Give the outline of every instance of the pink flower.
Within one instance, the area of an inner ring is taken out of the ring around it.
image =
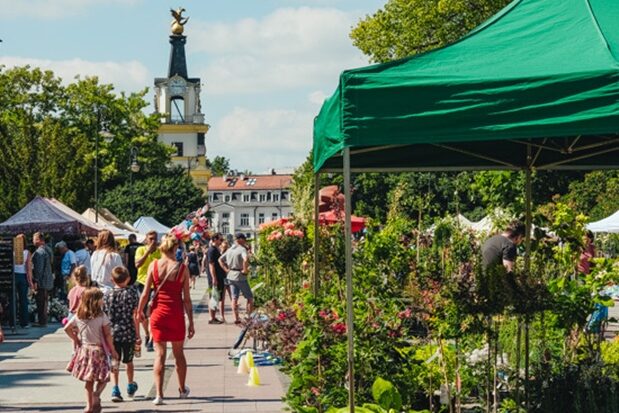
[[[402,311],[398,312],[397,316],[401,319],[406,319],[411,318],[412,314],[412,309],[409,307]]]
[[[286,319],[287,317],[285,312],[281,311],[280,311],[277,316],[277,319],[280,321],[282,321]]]
[[[324,319],[325,319],[325,320],[329,318],[329,314],[328,312],[324,310],[320,310],[319,312],[319,316]]]
[[[282,234],[281,232],[277,232],[274,236],[275,239],[277,240],[281,239],[283,235]]]
[[[284,229],[289,230],[293,230],[295,226],[294,223],[290,222],[288,222],[283,225]]]
[[[299,230],[295,230],[292,232],[293,236],[300,238],[303,238],[304,236],[304,235],[303,231]]]
[[[316,387],[311,387],[311,391],[315,396],[319,396],[320,394],[320,390]]]
[[[291,229],[285,229],[284,234],[284,235],[289,236],[293,236],[294,231]]]

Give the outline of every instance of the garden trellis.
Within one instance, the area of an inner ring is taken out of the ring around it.
[[[523,170],[526,174],[526,218],[527,230],[525,268],[529,268],[531,215],[531,173],[536,170],[619,169],[619,40],[619,2],[607,0],[515,0],[499,13],[459,41],[446,47],[413,57],[343,72],[335,92],[324,104],[314,123],[314,170],[318,189],[321,173],[344,173],[347,301],[349,388],[349,408],[354,411],[353,333],[352,304],[351,172],[447,171],[476,170]],[[317,294],[319,278],[318,261],[315,257],[314,287]]]

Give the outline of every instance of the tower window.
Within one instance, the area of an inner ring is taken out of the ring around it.
[[[172,146],[176,148],[176,154],[173,156],[183,156],[183,142],[174,142],[173,141]]]
[[[176,123],[184,123],[185,109],[185,103],[183,97],[173,97],[170,102],[171,122]]]

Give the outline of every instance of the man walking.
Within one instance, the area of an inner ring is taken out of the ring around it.
[[[148,232],[146,235],[146,245],[138,247],[135,253],[135,265],[137,269],[137,277],[136,284],[140,295],[140,297],[144,289],[150,264],[157,259],[161,258],[161,254],[158,248],[158,236],[157,232],[153,230]],[[145,346],[147,351],[150,352],[154,351],[153,341],[150,337],[148,315],[144,312],[144,318],[142,322],[142,326],[145,332]],[[146,311],[147,306],[143,307]]]
[[[242,233],[235,234],[235,244],[218,259],[221,266],[227,274],[227,278],[230,284],[232,293],[232,306],[235,324],[240,324],[238,305],[238,300],[241,292],[247,301],[247,309],[246,309],[248,316],[253,310],[253,295],[247,279],[249,264],[249,258],[248,247],[245,235]]]
[[[37,248],[33,255],[32,261],[33,267],[33,282],[36,295],[36,301],[38,313],[38,322],[40,327],[46,327],[47,323],[49,294],[53,287],[53,282],[52,267],[51,263],[52,257],[47,247],[44,239],[41,233],[38,232],[33,235],[33,243]]]
[[[125,265],[129,272],[130,276],[130,280],[129,285],[134,285],[137,279],[137,275],[138,271],[135,262],[135,257],[137,249],[143,245],[137,242],[137,238],[135,234],[130,234],[128,238],[129,244],[125,247],[124,252],[124,261]]]
[[[223,239],[221,233],[216,233],[211,237],[211,241],[208,249],[206,255],[207,264],[206,269],[207,276],[213,289],[219,292],[220,299],[219,303],[220,309],[221,319],[216,319],[216,309],[209,308],[210,317],[209,324],[220,324],[225,323],[224,307],[225,301],[225,285],[224,283],[226,274],[219,261],[220,256],[221,258],[220,247]]]

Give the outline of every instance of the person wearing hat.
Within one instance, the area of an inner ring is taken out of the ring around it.
[[[55,247],[61,256],[61,266],[62,284],[60,294],[63,299],[66,299],[68,290],[67,289],[67,283],[71,275],[73,270],[77,265],[77,259],[75,253],[69,249],[65,241],[61,241],[57,243],[56,242]]]
[[[248,316],[253,310],[253,295],[247,279],[249,264],[249,256],[247,240],[245,234],[238,232],[235,236],[235,244],[222,255],[219,259],[220,265],[227,274],[227,278],[230,284],[232,293],[232,306],[235,324],[240,324],[238,305],[238,301],[241,292],[247,301],[247,309],[246,309]]]

